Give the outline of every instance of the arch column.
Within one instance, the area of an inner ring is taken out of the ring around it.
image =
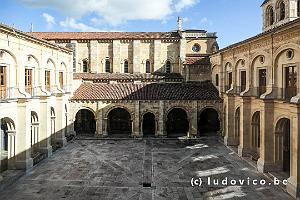
[[[290,158],[291,156],[290,172],[290,176],[288,179],[287,192],[290,194],[295,198],[300,196],[300,110],[299,105],[297,108],[293,108],[293,110],[297,109],[297,116],[292,118],[291,121],[290,127],[291,131],[291,148],[290,146],[291,151]]]
[[[197,137],[198,123],[197,118],[198,114],[197,109],[197,101],[194,101],[192,104],[192,112],[190,112],[190,117],[188,117],[189,121],[189,128],[188,137]]]
[[[133,137],[141,137],[140,131],[142,127],[140,127],[140,103],[141,102],[137,101],[135,103],[135,113],[131,113],[131,117],[135,116],[134,117],[132,120],[133,122],[132,126],[133,128]]]
[[[15,164],[16,158],[15,159],[16,153],[15,155],[16,148],[15,144],[16,140],[15,141],[16,131],[9,131],[7,132],[8,134],[8,143],[9,147],[8,152],[8,169],[13,169],[15,168]]]
[[[270,120],[274,118],[274,103],[270,100],[263,100],[263,102],[261,102],[260,129],[260,157],[257,162],[257,165],[258,171],[262,172],[266,172],[274,170],[275,165],[274,160],[274,137],[273,124]]]
[[[246,156],[249,152],[250,154],[250,131],[251,123],[250,125],[251,119],[251,99],[246,97],[242,97],[242,100],[240,110],[240,139],[239,141],[240,143],[238,147],[238,152],[239,156]]]
[[[165,125],[165,120],[164,122],[165,115],[164,110],[165,112],[164,105],[164,101],[159,101],[159,111],[158,126],[157,135],[158,137],[162,137],[166,136]]]
[[[103,119],[103,136],[108,136],[108,130],[107,132],[108,122],[108,118],[106,117],[104,118]]]
[[[98,114],[95,119],[96,121],[96,137],[102,137],[103,135],[103,117],[102,115],[103,113],[101,108],[98,112]]]

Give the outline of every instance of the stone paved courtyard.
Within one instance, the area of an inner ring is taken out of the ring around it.
[[[138,200],[158,200],[229,199],[270,199],[287,200],[292,198],[277,186],[238,186],[208,186],[206,182],[207,177],[222,179],[226,177],[237,180],[242,178],[259,179],[267,179],[235,154],[213,138],[192,141],[166,140],[161,139],[133,140],[75,140],[66,147],[56,152],[53,157],[42,162],[16,183],[0,194],[0,199],[26,199],[30,200],[41,199],[45,200],[52,199],[91,199],[106,200],[115,199]],[[204,182],[201,187],[191,187],[191,179],[193,178],[202,177]]]

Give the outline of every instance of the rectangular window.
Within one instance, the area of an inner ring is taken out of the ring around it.
[[[59,80],[60,88],[63,88],[64,84],[63,76],[63,72],[59,72]]]
[[[259,96],[265,93],[266,91],[266,69],[260,69],[259,72]]]
[[[0,66],[0,98],[2,98],[6,97],[6,89],[7,85],[6,84],[6,67],[4,66]]]
[[[241,71],[241,92],[245,91],[246,89],[246,71]]]
[[[51,78],[50,80],[51,76],[50,78],[50,72],[51,71],[47,70],[45,72],[45,82],[46,90],[50,91],[50,82]]]
[[[296,66],[285,67],[285,99],[289,100],[290,99],[295,96],[296,96],[297,92],[297,75]]]
[[[228,83],[226,87],[226,90],[229,90],[231,88],[232,82],[232,72],[229,72],[228,75],[228,82],[226,83]]]
[[[27,93],[32,94],[32,69],[25,69],[25,89]]]

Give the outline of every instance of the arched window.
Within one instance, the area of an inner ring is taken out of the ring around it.
[[[151,73],[151,65],[150,61],[146,61],[146,73]]]
[[[110,67],[110,61],[108,60],[106,60],[105,65],[105,72],[110,73],[111,72]]]
[[[270,26],[274,24],[274,12],[273,7],[269,7],[267,11],[267,17],[268,25]]]
[[[279,6],[280,12],[280,20],[284,20],[285,18],[285,5],[283,1],[282,1]]]
[[[125,61],[124,64],[124,73],[129,73],[128,62],[129,61]]]
[[[171,63],[172,62],[168,61],[166,63],[166,73],[171,73]]]
[[[83,65],[83,72],[88,72],[88,61],[86,60],[84,60],[82,61]]]

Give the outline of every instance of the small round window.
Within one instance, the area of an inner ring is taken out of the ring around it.
[[[290,50],[287,50],[286,55],[288,59],[292,59],[294,56],[294,51],[292,49],[288,49]]]
[[[199,52],[201,48],[199,44],[194,44],[192,48],[193,52]]]

